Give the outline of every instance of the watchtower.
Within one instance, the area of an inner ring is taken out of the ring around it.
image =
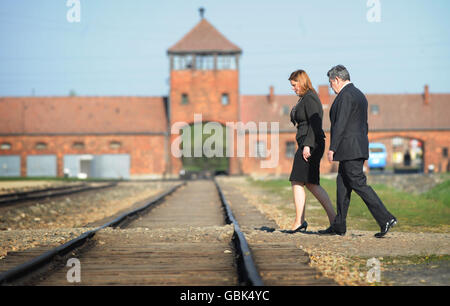
[[[231,42],[204,18],[204,9],[200,9],[201,21],[179,41],[167,51],[170,63],[169,121],[171,126],[177,122],[194,123],[194,114],[201,115],[202,122],[217,122],[224,125],[228,122],[235,122],[240,121],[239,76],[239,58],[242,53],[241,49]],[[232,157],[226,162],[229,173],[240,173],[240,167],[237,158]],[[176,174],[183,166],[181,159],[171,156],[171,173]],[[172,134],[171,139],[171,144],[177,136]]]
[[[202,114],[203,121],[215,121],[223,123],[230,121],[236,122],[239,118],[239,60],[242,50],[232,43],[204,18],[204,10],[200,9],[201,21],[179,41],[167,50],[170,62],[170,123],[181,121],[192,123],[194,114]]]

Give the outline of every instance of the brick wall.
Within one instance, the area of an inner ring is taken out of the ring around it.
[[[178,174],[182,167],[181,159],[174,157],[170,151],[170,145],[178,135],[172,135],[167,150],[164,135],[61,135],[56,136],[42,135],[40,136],[0,136],[0,143],[8,142],[12,146],[10,150],[0,150],[0,155],[21,155],[21,175],[26,177],[26,159],[27,155],[43,154],[52,154],[57,156],[57,170],[58,176],[63,176],[63,157],[67,154],[129,154],[131,162],[130,169],[130,175],[162,175],[169,170],[166,158],[172,160],[172,174]],[[450,141],[450,131],[407,131],[403,132],[369,132],[369,140],[372,142],[400,137],[417,139],[424,142],[424,168],[426,173],[429,165],[434,164],[436,172],[448,172],[449,158],[443,156],[443,149],[449,147]],[[234,138],[234,156],[229,159],[229,174],[250,173],[262,174],[285,175],[289,174],[292,168],[293,158],[286,156],[286,142],[295,142],[295,133],[280,133],[279,142],[279,159],[276,168],[261,168],[261,160],[267,161],[271,158],[258,158],[250,157],[250,142],[249,134],[245,135],[245,157],[241,158],[236,157],[238,144],[236,134]],[[326,157],[326,153],[329,147],[329,133],[326,133],[326,150],[321,163],[321,173],[337,172],[338,162],[329,163]],[[256,140],[267,140],[267,149],[271,149],[270,137],[264,138],[259,135]],[[112,141],[120,142],[122,147],[115,149],[109,148]],[[38,142],[47,143],[47,148],[39,150],[35,147]],[[73,148],[76,141],[84,143],[84,149]]]
[[[173,70],[171,72],[170,85],[171,123],[180,121],[187,122],[192,122],[194,118],[194,113],[201,114],[203,121],[234,122],[238,121],[238,101],[239,89],[238,70]],[[221,98],[224,93],[228,94],[229,98],[229,105],[222,105]],[[187,94],[189,101],[187,104],[182,104],[182,94]]]
[[[190,124],[194,124],[194,114],[201,114],[203,122],[213,121],[218,122],[224,125],[228,122],[238,122],[239,98],[239,70],[172,70],[170,80],[170,90],[171,126],[177,122],[183,122]],[[170,154],[171,170],[171,174],[178,174],[182,167],[181,159],[175,157]],[[229,165],[229,173],[234,174],[240,173],[239,161],[235,158],[230,158]],[[222,102],[222,94],[228,94],[228,104],[223,106]],[[182,104],[182,94],[186,94],[188,98],[188,104]],[[177,135],[171,135],[170,144],[179,136]]]
[[[416,139],[424,143],[424,166],[425,172],[428,172],[428,165],[434,164],[436,172],[447,172],[449,165],[449,157],[443,157],[443,148],[450,148],[450,131],[414,131],[392,132],[369,132],[369,142],[377,142],[381,140],[391,139],[395,137],[399,137],[411,139]],[[292,168],[293,158],[286,157],[286,142],[291,141],[295,141],[295,133],[280,133],[279,144],[279,163],[276,168],[268,169],[260,169],[260,162],[261,158],[250,158],[248,154],[249,147],[246,148],[246,156],[243,160],[243,173],[270,174],[289,174]],[[330,133],[326,132],[326,137],[325,152],[321,162],[320,169],[321,173],[337,172],[338,166],[338,162],[334,162],[330,163],[327,158],[327,153],[330,143]],[[249,145],[249,138],[246,134],[246,144]],[[270,141],[268,146],[270,149]],[[367,161],[366,166],[367,169]]]
[[[167,165],[166,158],[164,135],[56,135],[40,135],[38,136],[0,136],[0,143],[6,142],[11,144],[11,150],[0,150],[0,155],[17,155],[21,156],[21,175],[26,177],[26,157],[29,155],[38,155],[51,154],[57,156],[57,170],[58,176],[63,176],[63,156],[69,154],[90,154],[94,155],[107,154],[130,154],[130,175],[153,174],[162,175],[166,170]],[[36,149],[36,142],[48,144],[45,149]],[[110,148],[111,142],[120,142],[121,146],[118,148]],[[77,149],[73,143],[84,143],[84,148]]]

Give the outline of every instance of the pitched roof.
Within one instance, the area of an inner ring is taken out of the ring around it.
[[[179,41],[168,50],[169,54],[173,53],[202,52],[210,52],[233,53],[241,53],[242,51],[240,48],[231,42],[204,18],[198,24]]]
[[[245,124],[249,122],[279,122],[279,130],[282,131],[291,130],[295,132],[295,128],[290,121],[290,117],[289,115],[292,108],[299,99],[294,95],[275,95],[273,102],[269,103],[269,97],[266,95],[241,95],[241,121]],[[288,107],[287,114],[284,114],[283,109],[285,105]],[[268,129],[270,129],[270,124],[268,124]]]
[[[366,95],[369,105],[368,124],[369,122],[369,131],[381,131],[435,129],[450,129],[450,120],[447,119],[450,112],[450,94],[430,94],[430,103],[426,106],[422,95],[418,94],[395,94],[387,95],[370,94]],[[294,95],[275,95],[272,103],[269,103],[268,95],[241,95],[241,118],[244,123],[251,121],[256,122],[279,122],[280,131],[291,131],[295,132],[295,128],[290,121],[290,111],[299,99]],[[323,127],[325,131],[329,131],[330,127],[329,110],[331,105],[323,105],[324,110],[323,121]],[[378,115],[370,113],[370,105],[378,105],[379,111]],[[287,106],[289,110],[286,115],[283,111],[283,106]],[[330,95],[330,102],[334,101],[335,95]]]
[[[9,97],[0,99],[0,134],[92,134],[119,133],[165,133],[167,129],[167,124],[163,97]]]
[[[369,130],[375,130],[434,129],[450,129],[450,122],[449,118],[450,108],[450,94],[430,94],[430,101],[428,105],[425,104],[423,95],[417,94],[380,95],[370,94],[366,96],[369,104]],[[370,114],[370,105],[378,105],[379,109],[379,114]]]

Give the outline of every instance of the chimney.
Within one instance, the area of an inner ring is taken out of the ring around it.
[[[429,86],[427,85],[425,85],[424,90],[424,103],[425,105],[429,105],[431,101],[430,100]]]
[[[204,18],[204,15],[205,9],[202,7],[199,8],[200,17],[203,21]]]
[[[268,98],[269,99],[269,103],[272,103],[273,102],[275,97],[274,96],[274,87],[272,86],[270,86],[270,90]]]
[[[328,85],[319,85],[319,97],[323,105],[327,105],[330,104],[330,97]]]

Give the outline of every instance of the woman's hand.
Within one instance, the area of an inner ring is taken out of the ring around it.
[[[328,153],[328,158],[329,162],[333,162],[334,154],[334,152],[330,150]]]
[[[311,156],[310,147],[308,146],[304,146],[303,151],[303,158],[306,159],[304,160],[308,162],[308,158]]]

